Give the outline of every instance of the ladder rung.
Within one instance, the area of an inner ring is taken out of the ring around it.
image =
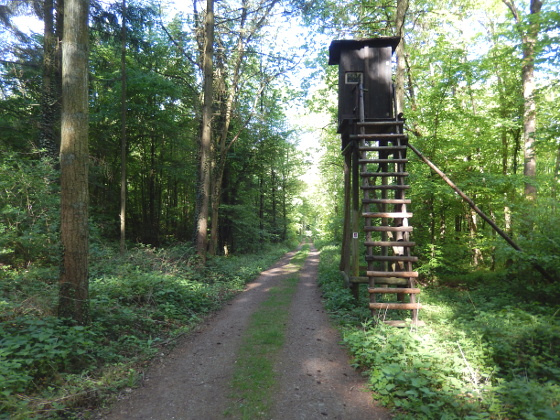
[[[396,125],[402,126],[404,125],[404,121],[394,120],[383,120],[381,121],[371,121],[357,122],[356,124],[359,126],[398,126]]]
[[[391,288],[388,287],[384,288],[368,288],[368,293],[373,294],[388,294],[392,293],[399,294],[417,294],[421,293],[421,289],[415,288]]]
[[[387,277],[410,278],[417,278],[418,276],[418,272],[412,271],[401,271],[396,272],[374,271],[367,271],[366,274],[369,277]]]
[[[360,159],[359,162],[361,164],[368,164],[366,163],[374,164],[389,163],[389,164],[393,163],[400,164],[408,163],[409,159]]]
[[[362,216],[368,218],[409,218],[413,217],[413,213],[407,212],[374,212],[370,213],[363,213]]]
[[[363,199],[362,202],[366,204],[411,204],[411,199]]]
[[[414,227],[410,226],[367,226],[363,228],[366,232],[370,231],[375,232],[412,232]]]
[[[377,172],[373,173],[369,172],[366,172],[362,173],[362,176],[371,177],[406,177],[410,174],[407,172]]]
[[[349,135],[350,140],[351,139],[373,139],[378,140],[376,139],[382,140],[403,139],[403,140],[407,138],[407,135],[398,133],[365,133],[363,134],[353,134]]]
[[[369,306],[370,309],[379,309],[381,310],[390,309],[415,310],[423,308],[421,307],[423,306],[419,303],[370,303]]]
[[[415,242],[395,241],[367,241],[364,243],[366,247],[367,246],[389,247],[413,247],[416,245]]]
[[[378,261],[399,262],[416,262],[418,261],[418,257],[414,256],[382,256],[374,255],[376,256],[371,255],[373,256],[367,256],[365,257],[366,261]]]
[[[392,146],[361,146],[359,147],[359,151],[365,151],[363,152],[372,151],[381,151],[385,152],[398,151],[406,151],[407,147],[405,146],[394,145]]]

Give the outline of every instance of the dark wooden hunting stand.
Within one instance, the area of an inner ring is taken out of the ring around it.
[[[340,267],[345,279],[356,295],[361,283],[367,283],[370,296],[369,306],[375,319],[397,326],[405,326],[405,321],[385,321],[387,310],[410,310],[413,324],[419,325],[418,312],[421,306],[417,299],[420,290],[416,286],[417,272],[412,270],[412,263],[417,262],[417,257],[411,255],[411,249],[415,244],[409,239],[413,227],[408,223],[413,214],[407,211],[410,199],[405,198],[405,193],[410,187],[406,185],[407,137],[403,132],[404,119],[396,114],[393,88],[391,58],[400,39],[396,36],[361,40],[334,40],[329,47],[329,64],[339,66],[339,102],[338,131],[341,135],[344,160],[344,219],[343,240]],[[362,261],[368,266],[361,266]],[[388,301],[390,296],[396,297]]]

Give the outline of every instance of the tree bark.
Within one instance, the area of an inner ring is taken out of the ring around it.
[[[404,28],[406,15],[409,5],[409,0],[397,0],[397,9],[395,25],[396,29],[396,35],[402,38],[396,48],[397,66],[395,78],[395,97],[397,114],[402,113],[404,108],[405,86],[406,67],[405,58],[405,51]]]
[[[88,18],[89,0],[66,0],[64,12],[65,16],[62,52],[62,93],[63,97],[60,162],[61,172],[61,235],[63,251],[63,259],[60,280],[59,317],[69,318],[79,324],[86,324],[89,318],[88,303],[88,127]]]
[[[39,144],[44,157],[56,160],[59,154],[59,134],[57,128],[60,116],[59,96],[57,86],[57,53],[56,55],[57,46],[55,30],[54,0],[45,0],[43,5],[44,21],[43,62],[42,95],[42,101],[41,106],[42,114]]]
[[[126,211],[127,189],[127,132],[126,128],[127,106],[127,86],[126,63],[126,40],[127,36],[126,21],[126,0],[122,0],[122,4],[121,51],[121,174],[120,205],[120,254],[124,255],[125,251],[126,231]]]
[[[61,53],[60,42],[62,34],[64,0],[45,0],[43,4],[44,26],[43,53],[42,90],[41,105],[41,116],[39,140],[39,145],[43,157],[57,161],[60,150],[60,142],[61,84]]]
[[[537,16],[540,12],[544,1],[538,0],[531,0],[530,5],[530,14],[529,23],[527,30],[523,30],[522,24],[523,20],[513,0],[503,0],[504,4],[509,8],[517,24],[522,43],[523,56],[522,63],[522,85],[524,106],[523,113],[523,133],[524,157],[524,175],[526,179],[524,191],[525,197],[530,200],[535,200],[537,196],[537,191],[534,181],[536,177],[536,158],[534,146],[535,141],[536,121],[536,104],[534,96],[535,85],[534,78],[534,72],[536,49],[536,45],[540,29],[540,24]]]
[[[209,208],[211,191],[211,168],[212,118],[213,92],[213,54],[214,32],[214,0],[207,0],[207,6],[205,24],[205,45],[203,62],[204,80],[204,95],[201,138],[200,149],[200,176],[199,197],[200,203],[199,212],[197,218],[197,230],[196,245],[197,253],[200,258],[202,263],[206,263],[206,256],[208,244],[208,235],[207,237]]]

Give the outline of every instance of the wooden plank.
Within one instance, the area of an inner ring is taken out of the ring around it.
[[[350,140],[351,139],[377,139],[384,140],[399,139],[403,139],[403,140],[407,138],[407,135],[398,133],[366,133],[364,134],[353,134],[349,135]]]
[[[369,277],[388,277],[411,278],[417,278],[418,276],[418,272],[412,271],[400,271],[396,272],[374,271],[367,271],[366,274]]]
[[[399,310],[397,309],[406,310],[417,310],[422,308],[422,305],[419,303],[369,303],[369,309],[386,310],[393,310],[391,309]]]
[[[395,241],[367,241],[363,243],[366,246],[392,247],[413,247],[416,245],[415,242]]]
[[[366,232],[370,231],[375,232],[412,232],[414,227],[410,226],[367,226],[363,228]]]
[[[359,126],[366,126],[364,127],[371,126],[402,126],[404,125],[404,121],[389,120],[384,120],[386,121],[362,121],[364,122],[358,121],[356,124]]]
[[[369,164],[391,163],[404,164],[409,162],[409,160],[407,159],[360,159],[359,162],[361,164],[366,164],[371,163]]]
[[[411,204],[411,199],[363,199],[362,202],[366,204]]]
[[[374,172],[376,173],[368,172],[363,172],[364,176],[371,177],[408,177],[410,173],[406,172]],[[364,162],[359,162],[362,163]]]
[[[409,212],[365,212],[361,215],[366,218],[409,218],[413,217],[413,213]]]
[[[406,294],[417,294],[421,293],[421,289],[415,288],[393,288],[388,287],[384,288],[370,288],[368,289],[368,293],[373,294],[379,293],[380,294],[401,293]]]
[[[407,146],[392,145],[390,146],[360,146],[358,151],[362,151],[366,152],[371,151],[385,152],[402,151],[406,151],[407,147]]]
[[[416,262],[418,261],[418,257],[414,256],[380,256],[374,255],[376,256],[367,256],[365,257],[366,261],[379,261],[400,262]]]

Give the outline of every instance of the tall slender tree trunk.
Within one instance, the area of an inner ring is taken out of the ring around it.
[[[396,49],[397,62],[397,66],[395,78],[395,97],[397,114],[402,113],[404,108],[405,86],[406,67],[405,56],[405,51],[404,28],[406,15],[409,5],[409,0],[397,0],[397,10],[395,24],[397,37],[398,36],[402,38]]]
[[[65,16],[62,58],[62,93],[63,97],[60,162],[61,172],[61,235],[63,250],[63,259],[60,279],[59,316],[71,319],[80,324],[86,324],[89,318],[88,303],[88,120],[88,18],[89,0],[66,0],[64,12]]]
[[[58,159],[60,150],[60,136],[61,90],[61,53],[60,42],[62,35],[64,18],[64,0],[45,0],[43,4],[44,24],[42,88],[41,109],[42,114],[41,118],[40,129],[39,146],[42,150],[42,155],[47,158],[50,158],[56,161]]]
[[[211,152],[213,88],[213,54],[214,32],[214,0],[207,0],[207,6],[205,24],[205,43],[203,67],[204,77],[204,93],[200,150],[200,187],[199,195],[200,203],[199,212],[197,218],[197,230],[196,245],[197,253],[203,263],[206,263],[206,255],[208,244],[208,238],[207,234],[209,209],[211,189]]]
[[[126,40],[127,36],[126,21],[126,17],[127,9],[126,0],[122,0],[122,9],[121,46],[121,174],[120,205],[120,254],[124,255],[125,251],[126,231],[126,210],[127,188],[127,132],[126,128],[127,106],[127,85],[126,62]]]
[[[56,42],[54,12],[54,0],[45,0],[43,5],[44,21],[43,62],[42,95],[42,103],[41,105],[42,115],[39,146],[42,150],[43,156],[55,160],[59,157],[59,136],[57,132],[57,124],[59,121],[59,96],[56,88],[57,82],[56,74],[57,70]]]
[[[540,24],[537,16],[540,12],[544,1],[538,0],[531,0],[530,5],[530,13],[529,24],[525,31],[522,26],[523,20],[513,0],[503,0],[504,4],[509,8],[518,26],[522,42],[523,57],[522,66],[522,85],[524,105],[523,112],[523,130],[524,160],[524,175],[527,179],[524,190],[525,197],[530,200],[535,200],[537,196],[537,190],[534,184],[536,176],[536,157],[534,145],[535,141],[536,121],[536,104],[534,96],[535,85],[534,76],[534,72],[536,49],[536,45],[540,29]]]
[[[553,183],[552,194],[554,210],[556,211],[557,207],[557,201],[556,199],[558,195],[558,186],[560,182],[560,143],[557,148],[555,164],[553,178],[554,182]]]

